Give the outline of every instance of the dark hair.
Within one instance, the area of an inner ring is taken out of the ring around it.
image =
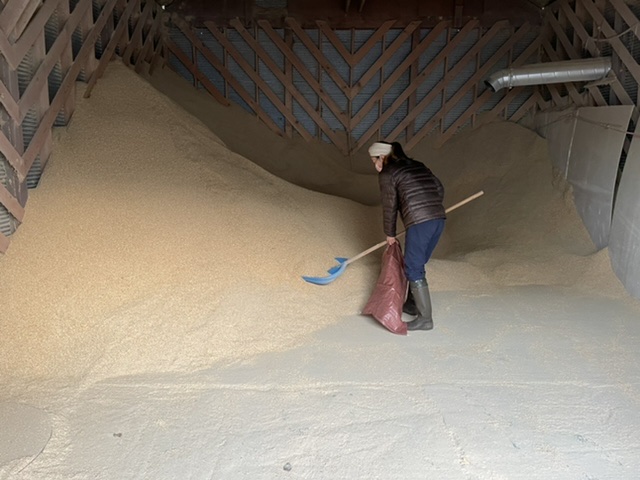
[[[391,143],[392,147],[392,152],[391,154],[394,158],[395,159],[399,160],[404,159],[408,159],[408,158],[399,142],[393,142]]]

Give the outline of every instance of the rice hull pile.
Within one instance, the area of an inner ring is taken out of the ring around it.
[[[0,258],[0,296],[3,300],[0,347],[0,375],[5,379],[98,379],[146,372],[195,371],[219,362],[234,362],[263,352],[293,348],[315,331],[358,314],[375,285],[382,250],[355,263],[334,283],[324,288],[301,281],[301,275],[325,275],[335,256],[351,257],[383,239],[380,208],[340,197],[299,187],[268,172],[281,170],[281,155],[273,155],[259,124],[248,119],[243,133],[246,139],[261,138],[261,145],[252,151],[252,161],[231,151],[214,131],[118,62],[111,64],[89,99],[82,99],[83,85],[78,84],[78,103],[70,126],[55,130],[55,148],[39,187],[30,193],[25,222],[17,231],[7,254]],[[427,270],[432,290],[492,290],[514,285],[539,284],[596,288],[591,284],[594,271],[610,280],[613,295],[624,295],[601,251],[596,254],[563,186],[554,180],[543,139],[519,126],[501,122],[462,134],[438,150],[425,143],[410,154],[430,165],[446,184],[448,206],[481,189],[486,195],[450,214],[444,238]],[[331,190],[355,184],[355,176],[337,168],[330,172]],[[376,174],[357,174],[366,180],[363,193],[377,187]],[[304,168],[296,168],[296,177],[304,176]],[[339,160],[328,158],[325,169]]]

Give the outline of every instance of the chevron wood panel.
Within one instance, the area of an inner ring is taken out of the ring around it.
[[[611,55],[614,68],[607,80],[587,85],[585,93],[578,92],[572,84],[541,86],[541,108],[566,105],[569,101],[579,106],[588,105],[634,105],[635,109],[632,118],[636,124],[640,113],[638,109],[639,101],[638,91],[640,84],[640,28],[640,5],[636,5],[634,11],[628,3],[621,0],[596,1],[592,0],[561,0],[554,4],[554,8],[547,10],[545,17],[546,30],[542,40],[543,60],[553,61],[582,58],[586,56],[597,57],[604,54]]]
[[[482,79],[493,69],[512,64],[515,51],[518,63],[536,62],[538,58],[538,32],[526,24],[516,30],[506,22],[499,22],[489,29],[482,29],[475,19],[457,29],[446,20],[429,29],[421,28],[420,22],[411,22],[399,30],[392,19],[369,31],[332,30],[326,22],[317,21],[317,29],[304,29],[293,19],[287,18],[283,29],[274,29],[267,20],[258,20],[253,28],[247,28],[238,20],[229,22],[230,28],[223,28],[211,22],[205,22],[206,29],[195,29],[183,21],[172,19],[174,23],[168,40],[169,64],[177,73],[189,79],[199,88],[204,88],[222,103],[235,101],[258,117],[277,134],[285,136],[298,135],[309,141],[319,139],[332,143],[345,155],[351,155],[377,139],[406,141],[408,148],[435,131],[448,138],[464,125],[475,122],[476,115],[498,109],[495,114],[508,117],[525,103],[533,110],[539,104],[505,92],[489,93]]]
[[[84,96],[89,96],[93,87],[117,51],[125,63],[139,72],[151,70],[164,62],[165,48],[162,10],[152,1],[138,0],[6,0],[0,3],[0,124],[0,161],[8,165],[8,174],[0,184],[0,221],[5,214],[13,224],[22,222],[25,212],[27,179],[35,174],[39,177],[52,149],[52,127],[61,117],[68,121],[73,113],[76,81],[80,79],[88,83]],[[12,231],[0,231],[0,252],[6,252]]]

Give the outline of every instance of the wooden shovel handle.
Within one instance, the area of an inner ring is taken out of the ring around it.
[[[384,246],[388,242],[385,240],[377,244],[364,251],[349,259],[344,262],[345,266],[355,261]],[[472,195],[450,207],[445,210],[446,214],[473,200],[479,197],[485,193],[482,190]],[[403,231],[397,234],[397,238],[407,232]]]

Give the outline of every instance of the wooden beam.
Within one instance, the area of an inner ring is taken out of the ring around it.
[[[88,99],[98,79],[102,77],[104,71],[107,67],[108,63],[113,57],[115,50],[128,26],[129,19],[137,2],[132,0],[129,3],[121,16],[105,50],[104,51],[97,67],[89,79],[83,97]],[[147,5],[151,5],[150,1]]]
[[[640,21],[623,0],[609,0],[624,21],[632,30],[637,39],[640,40],[640,28],[638,28],[638,24]]]
[[[476,113],[495,93],[490,89],[488,87],[473,103],[443,134],[444,139],[443,141],[455,134],[456,131],[466,122],[468,118]],[[539,47],[541,41],[541,37],[539,37],[520,54],[512,63],[512,67],[516,67],[521,65],[528,61],[531,56]],[[492,116],[496,116],[503,107],[500,103],[489,112]],[[517,91],[520,87],[513,88],[512,92]]]
[[[390,20],[383,23],[376,30],[362,46],[356,52],[352,54],[350,63],[353,65],[357,64],[364,59],[364,58],[376,44],[384,38],[387,33],[393,26],[397,22],[394,20]]]
[[[384,52],[376,60],[373,64],[360,78],[354,87],[350,89],[348,96],[352,100],[375,75],[411,36],[411,35],[419,26],[421,22],[411,22],[398,36],[393,42],[392,44],[385,48]]]
[[[381,85],[376,94],[371,96],[352,119],[352,125],[358,125],[375,105],[378,100],[389,90],[402,75],[405,71],[417,62],[426,49],[433,43],[450,24],[449,22],[441,22],[430,32]],[[456,38],[450,45],[446,45],[429,63],[422,71],[416,74],[414,79],[409,86],[397,100],[390,106],[388,110],[395,111],[407,98],[413,94],[422,83],[438,66],[446,57],[478,24],[475,20],[467,23]]]
[[[170,40],[168,40],[167,47],[194,76],[205,88],[209,94],[211,94],[214,98],[219,103],[225,106],[229,106],[232,103],[227,99],[222,94],[211,82],[191,61],[178,46]]]
[[[2,183],[0,183],[0,203],[5,206],[7,210],[14,218],[20,222],[22,222],[25,214],[25,210],[24,208]]]
[[[632,55],[618,37],[617,33],[609,24],[601,13],[592,2],[591,0],[576,0],[581,2],[582,4],[592,17],[603,33],[607,38],[607,40],[625,65],[638,84],[640,84],[640,67]]]
[[[336,118],[348,129],[350,124],[345,112],[342,109],[326,92],[317,79],[312,75],[292,49],[273,29],[268,22],[260,20],[258,24],[272,41],[289,62],[293,65],[303,78],[324,103],[331,111]]]
[[[292,83],[287,83],[288,80],[285,74],[273,60],[260,44],[251,36],[237,19],[229,22],[243,38],[258,56],[259,59],[264,63],[283,85],[301,105],[314,121],[338,148],[344,147],[343,142],[335,133],[322,117],[308,102],[305,98]],[[277,102],[272,101],[279,109],[289,122],[298,132],[302,128],[306,134],[306,129],[299,122],[291,110],[287,109],[285,104],[276,96]],[[261,89],[267,88],[271,92],[270,87],[260,79]],[[341,115],[346,118],[343,112],[340,112]],[[260,78],[256,76],[256,81]]]
[[[152,8],[155,2],[147,2],[144,7],[141,13],[136,20],[136,25],[132,34],[131,39],[124,52],[122,55],[122,59],[125,65],[131,65],[131,56],[138,48],[142,42],[142,32],[148,17],[152,12]]]
[[[1,231],[0,233],[0,253],[1,253],[5,254],[8,249],[10,242],[9,238],[5,236]]]
[[[58,6],[63,4],[64,0],[47,0],[30,20],[24,32],[13,46],[13,56],[17,63],[16,68],[22,61],[24,57],[28,52],[33,44],[44,29],[47,22]],[[75,8],[80,8],[86,11],[86,6],[79,5]]]
[[[183,21],[178,21],[177,25],[184,34],[189,38],[192,43],[211,65],[218,70],[228,83],[242,98],[253,110],[258,118],[264,122],[274,133],[281,135],[282,133],[280,128],[262,108],[257,102],[244,88],[222,63],[200,40],[193,32],[188,24]]]
[[[476,52],[481,50],[497,33],[509,26],[508,22],[502,21],[495,23],[492,27],[458,62],[430,91],[418,104],[415,109],[404,118],[388,136],[389,139],[395,139],[407,126],[411,122],[430,104],[441,91],[448,80],[446,76],[456,76],[461,70],[474,56]],[[360,139],[358,143],[358,149],[367,142],[372,135],[402,104],[411,92],[417,89],[434,69],[442,62],[464,37],[458,34],[453,41],[446,45],[430,63],[420,74],[417,81],[414,85],[410,85],[374,123]]]
[[[473,85],[484,77],[493,65],[513,47],[528,31],[530,27],[529,24],[524,24],[511,36],[475,74],[466,81],[448,101],[449,105],[458,103],[462,98]],[[443,117],[446,110],[443,106],[440,111],[433,116],[414,137],[411,142],[407,142],[407,148],[411,148],[417,144],[435,125],[438,120]],[[487,35],[480,41],[448,72],[452,75],[457,75],[464,65],[468,62],[471,55],[476,46],[482,47],[486,42],[483,42]],[[455,131],[452,127],[458,128],[467,121],[460,119],[472,113],[468,111],[459,118],[447,130],[447,132]],[[442,81],[432,91],[443,88],[444,81]],[[420,103],[426,107],[429,103],[425,101],[429,95]],[[391,134],[392,137],[398,133],[399,126]],[[526,58],[532,54],[530,52]],[[535,49],[539,48],[536,44]]]
[[[83,4],[79,4],[69,18],[65,25],[59,33],[51,48],[47,54],[44,60],[39,66],[34,76],[29,83],[19,102],[20,110],[20,116],[19,121],[21,124],[28,112],[37,100],[42,90],[46,88],[48,77],[57,62],[63,54],[63,51],[70,42],[73,33],[90,6],[90,2],[83,2]]]
[[[566,35],[564,30],[556,18],[555,15],[549,12],[545,17],[548,23],[551,27],[556,36],[571,59],[581,59],[580,55]],[[607,105],[606,101],[599,90],[598,88],[590,90],[590,93],[597,105]],[[552,60],[553,61],[559,60],[559,58],[555,57],[547,52]]]
[[[26,8],[30,5],[23,0],[11,0],[6,3],[0,14],[0,29],[5,35],[7,38],[11,34],[18,20]]]
[[[291,18],[287,18],[285,22],[288,27],[291,28],[305,46],[316,60],[321,68],[327,72],[330,77],[347,97],[350,98],[350,88],[331,63],[322,53],[318,47],[311,39],[295,20]]]
[[[26,27],[32,19],[34,13],[40,6],[43,0],[28,0],[28,3],[26,3],[26,7],[23,11],[15,24],[12,32],[8,36],[10,40],[14,40],[20,37]]]
[[[22,182],[26,177],[28,170],[25,173],[25,164],[24,160],[11,141],[7,138],[3,132],[0,132],[0,151],[5,157],[7,161],[17,172],[19,180]]]
[[[594,44],[593,39],[588,33],[579,19],[566,2],[561,2],[560,7],[565,13],[568,19],[585,46],[592,56],[596,57],[600,56],[600,53]],[[628,105],[635,105],[628,94],[620,83],[617,81],[611,84],[611,87],[621,104]],[[576,8],[580,5],[583,3],[576,3]]]
[[[513,122],[517,122],[530,110],[536,105],[537,101],[537,93],[534,92],[531,97],[522,104],[512,115],[509,120]]]
[[[162,26],[162,13],[157,12],[156,16],[152,23],[150,28],[147,33],[145,40],[135,63],[135,70],[137,73],[141,73],[144,66],[150,63],[153,58],[153,49],[156,39],[157,30]]]
[[[83,44],[77,55],[74,63],[67,73],[60,88],[46,113],[41,120],[37,130],[33,137],[29,146],[23,157],[24,162],[23,167],[17,174],[26,176],[47,137],[51,134],[51,129],[57,115],[72,88],[75,84],[77,78],[82,68],[84,68],[89,58],[90,54],[93,55],[95,50],[95,42],[100,32],[106,23],[108,17],[111,13],[117,0],[109,0],[96,20],[94,27],[84,40]]]

